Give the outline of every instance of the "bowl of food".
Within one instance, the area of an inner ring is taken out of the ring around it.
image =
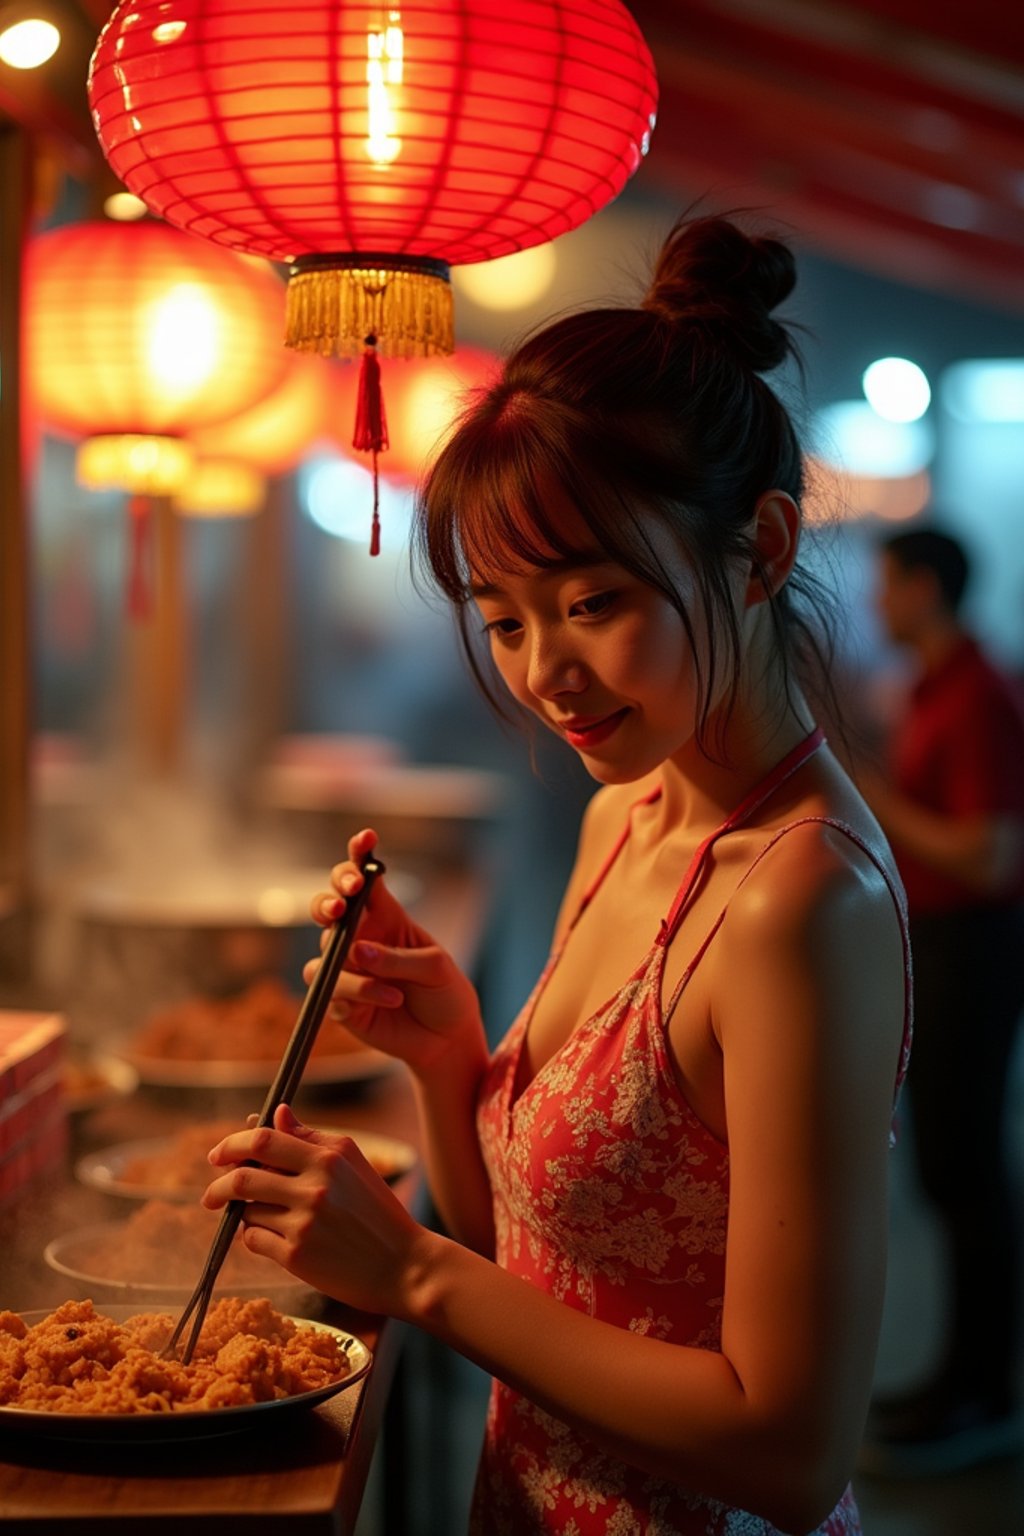
[[[190,998],[217,998],[240,993],[266,977],[299,977],[306,962],[317,955],[320,932],[309,911],[312,898],[329,887],[328,861],[316,867],[249,865],[242,859],[223,858],[214,866],[197,861],[182,870],[157,859],[144,879],[123,874],[87,877],[65,893],[73,955],[76,1011],[86,1038],[105,1046],[111,1037],[134,1031],[150,1012]],[[399,901],[413,910],[423,891],[422,878],[389,864],[386,882]]]
[[[136,1208],[127,1220],[91,1224],[60,1235],[49,1242],[43,1253],[47,1266],[70,1281],[75,1298],[185,1305],[198,1280],[217,1229],[219,1214],[198,1205],[149,1200]],[[323,1302],[320,1294],[264,1256],[253,1254],[243,1245],[241,1229],[236,1233],[217,1279],[215,1294],[231,1294],[244,1298],[267,1296],[279,1306],[317,1310]]]
[[[87,1153],[76,1162],[75,1173],[80,1182],[103,1193],[135,1200],[160,1200],[195,1203],[216,1173],[206,1158],[210,1149],[227,1135],[242,1128],[239,1118],[191,1122],[172,1135],[117,1144]],[[405,1141],[365,1129],[331,1126],[330,1133],[350,1136],[379,1174],[391,1182],[415,1167],[416,1150]]]
[[[78,1116],[103,1108],[134,1092],[139,1082],[138,1072],[126,1060],[107,1052],[73,1049],[63,1060],[61,1075],[62,1096],[69,1115]]]
[[[137,1029],[119,1043],[118,1053],[138,1074],[141,1081],[152,1086],[225,1089],[268,1086],[274,1076],[295,1026],[303,1001],[279,979],[268,974],[227,995],[195,995],[153,1010]],[[304,1085],[363,1081],[394,1070],[394,1059],[369,1047],[341,1027],[320,1028],[303,1074]]]
[[[52,1311],[0,1312],[0,1436],[11,1430],[59,1439],[152,1442],[238,1433],[267,1419],[311,1408],[362,1380],[371,1366],[372,1353],[360,1339],[328,1324],[279,1312],[267,1298],[226,1296],[212,1302],[190,1364],[163,1356],[177,1317],[171,1312],[140,1312],[138,1305],[116,1304],[98,1308],[91,1299],[66,1301]]]

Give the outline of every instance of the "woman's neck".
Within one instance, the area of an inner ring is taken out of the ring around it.
[[[694,737],[663,766],[659,821],[664,833],[685,827],[690,834],[700,835],[718,825],[814,728],[813,715],[799,690],[792,686],[781,710],[767,712],[763,703],[753,711],[741,695],[725,717],[725,706],[709,718],[705,752]]]

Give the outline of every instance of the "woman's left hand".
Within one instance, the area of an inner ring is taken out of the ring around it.
[[[363,1311],[398,1316],[404,1313],[404,1278],[412,1274],[418,1244],[428,1237],[357,1148],[351,1137],[311,1129],[297,1120],[286,1104],[276,1110],[273,1126],[232,1133],[209,1151],[209,1162],[226,1170],[207,1187],[201,1204],[216,1211],[235,1198],[247,1201],[242,1238],[250,1252],[271,1258],[295,1276],[319,1290]],[[236,1166],[250,1162],[259,1166]]]

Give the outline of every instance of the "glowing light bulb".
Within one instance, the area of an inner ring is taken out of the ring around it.
[[[527,306],[540,299],[553,282],[557,266],[557,258],[553,245],[549,242],[488,261],[466,266],[458,271],[456,280],[458,288],[479,305],[492,310],[505,311]]]
[[[138,197],[128,191],[119,191],[109,195],[104,201],[103,210],[107,216],[117,221],[128,222],[142,218],[149,212],[146,204]]]
[[[171,21],[158,24],[152,31],[153,40],[160,44],[168,43],[176,41],[183,35],[187,28],[187,23],[183,21]]]
[[[49,60],[55,53],[61,41],[61,34],[55,25],[43,19],[31,18],[16,23],[0,31],[0,60],[11,67],[26,70],[37,68]]]
[[[382,30],[370,30],[367,35],[367,110],[368,130],[366,144],[367,155],[377,165],[384,166],[393,162],[401,151],[401,140],[396,133],[397,122],[391,88],[402,84],[404,57],[404,34],[397,24],[401,13],[392,10],[389,14],[389,24]]]
[[[866,398],[878,415],[891,422],[912,422],[920,419],[928,409],[931,393],[927,377],[918,365],[907,359],[896,357],[886,357],[875,361],[865,370],[862,382]]]
[[[157,300],[152,307],[147,334],[147,363],[151,373],[167,391],[184,393],[197,388],[210,376],[218,362],[219,328],[217,312],[201,288],[188,282],[177,284]]]

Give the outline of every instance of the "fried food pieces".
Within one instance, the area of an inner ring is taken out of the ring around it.
[[[227,1297],[212,1304],[190,1365],[158,1357],[176,1321],[170,1314],[140,1314],[120,1324],[96,1311],[91,1301],[67,1301],[32,1328],[16,1313],[0,1310],[0,1405],[64,1413],[105,1414],[140,1414],[214,1410],[289,1397],[343,1380],[352,1368],[335,1334],[297,1324],[277,1311],[266,1298],[243,1300]]]

